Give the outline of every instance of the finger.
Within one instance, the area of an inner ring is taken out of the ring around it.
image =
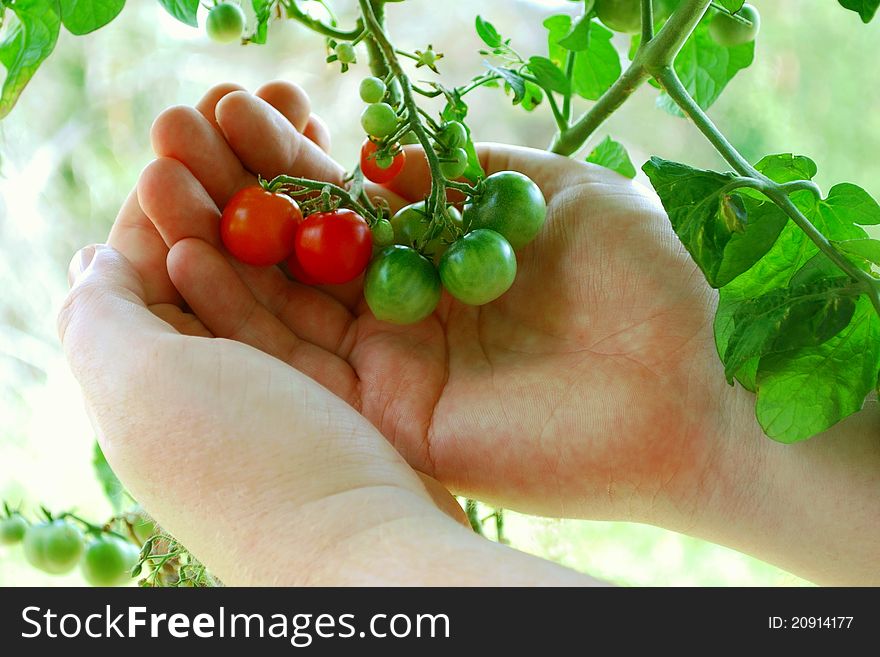
[[[165,265],[168,250],[165,242],[149,218],[140,207],[135,188],[129,195],[120,210],[108,236],[107,244],[120,252],[131,264],[141,278],[144,289],[144,298],[146,303],[180,303],[181,297],[170,281]]]
[[[256,299],[222,254],[205,242],[195,239],[187,239],[176,243],[169,252],[168,267],[170,276],[188,304],[213,335],[249,344],[291,365],[350,403],[355,403],[357,395],[357,379],[351,367],[339,357],[297,336],[285,326]]]
[[[245,168],[268,179],[283,173],[340,184],[344,174],[343,169],[310,140],[294,129],[287,117],[261,98],[242,92],[234,92],[224,97],[217,105],[217,116],[218,122],[230,146]]]
[[[154,160],[142,173],[137,186],[137,191],[140,204],[169,248],[182,239],[191,237],[203,240],[219,248],[220,244],[219,227],[220,211],[205,189],[188,168],[176,159],[164,157]]]
[[[329,129],[324,121],[317,115],[313,114],[309,120],[303,132],[304,135],[313,142],[326,153],[329,154],[331,149],[331,137]]]
[[[283,115],[298,132],[303,133],[308,125],[311,110],[309,98],[303,89],[294,83],[283,81],[272,81],[262,86],[256,91],[255,95],[271,105],[282,115]]]
[[[155,315],[170,325],[178,332],[184,335],[209,338],[214,337],[197,317],[190,313],[185,313],[179,306],[170,304],[156,304],[158,305],[149,306],[149,310]]]
[[[208,90],[195,106],[195,107],[216,129],[220,129],[216,121],[215,108],[220,99],[226,95],[235,91],[241,91],[245,89],[236,83],[221,83]]]
[[[432,500],[439,509],[461,524],[469,528],[471,527],[470,523],[464,511],[456,500],[448,490],[434,478],[421,472],[416,471]]]
[[[191,107],[177,106],[164,111],[154,122],[151,132],[153,148],[157,156],[173,158],[184,164],[202,185],[218,207],[224,207],[229,198],[238,190],[252,181],[252,177],[245,169],[222,135],[199,111]],[[241,91],[233,91],[218,102],[218,108],[230,97],[247,94]]]

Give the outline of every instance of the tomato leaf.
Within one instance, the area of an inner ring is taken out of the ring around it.
[[[636,174],[636,170],[625,147],[617,141],[613,140],[610,136],[606,136],[604,140],[592,151],[585,161],[602,166],[618,173],[630,179],[634,178]]]
[[[537,80],[540,86],[549,91],[553,91],[565,95],[570,93],[570,84],[564,73],[550,59],[539,56],[531,56],[528,62],[529,69]]]
[[[118,16],[125,4],[125,0],[61,0],[61,18],[66,29],[74,35],[85,35],[106,25]]]
[[[115,514],[118,514],[124,510],[124,500],[126,492],[124,487],[111,468],[104,455],[98,442],[94,441],[93,456],[92,463],[95,475],[101,485],[106,497],[110,503]]]
[[[43,62],[52,52],[56,44],[61,24],[60,8],[58,0],[20,0],[7,8],[17,16],[18,22],[10,28],[0,45],[0,62],[8,70],[0,95],[0,119],[9,114],[23,90]]]
[[[880,371],[880,319],[867,298],[863,296],[858,301],[852,320],[846,328],[836,336],[818,346],[762,357],[756,379],[757,396],[756,415],[767,436],[782,442],[790,443],[803,440],[827,429],[839,421],[861,409],[868,394],[875,389]]]
[[[754,59],[755,43],[751,42],[728,48],[720,45],[712,39],[708,31],[707,20],[700,23],[684,45],[674,62],[674,68],[686,89],[702,109],[707,109],[716,101],[732,78],[742,69],[751,65]],[[664,92],[657,99],[658,106],[674,116],[684,116],[673,100]]]
[[[572,88],[575,93],[589,100],[596,100],[615,82],[622,72],[619,54],[611,41],[613,33],[597,22],[592,21],[589,46],[586,50],[576,53],[573,71]]]
[[[496,67],[487,63],[487,67],[502,78],[513,94],[513,104],[520,104],[526,95],[526,82],[522,76],[514,70],[500,67]]]
[[[558,66],[562,66],[566,59],[568,50],[558,43],[563,39],[571,32],[571,28],[572,20],[570,16],[563,14],[548,17],[543,21],[543,25],[548,31],[548,51],[550,60]],[[589,21],[587,21],[588,35],[589,33]]]
[[[859,239],[835,241],[834,244],[837,249],[845,254],[854,256],[880,266],[880,241],[868,238]]]
[[[880,6],[880,0],[838,0],[840,5],[847,9],[858,13],[865,24],[869,23],[873,18]]]
[[[743,4],[744,4],[744,0],[716,0],[717,4],[725,8],[731,14],[735,13],[741,9]]]
[[[856,305],[849,278],[844,275],[773,290],[757,298],[746,300],[738,306],[733,316],[733,329],[722,359],[725,365],[725,375],[729,383],[733,383],[733,377],[749,360],[773,353],[822,344],[836,335],[847,326],[852,318]]]
[[[174,18],[192,27],[198,27],[197,14],[199,4],[199,0],[157,0]]]
[[[735,178],[733,174],[700,170],[654,157],[642,167],[661,199],[676,233],[713,288],[722,287],[753,266],[774,244],[787,222],[787,218],[778,207],[769,202],[742,195],[728,187]]]
[[[576,52],[587,50],[589,46],[591,33],[591,22],[588,15],[586,14],[578,18],[572,25],[567,34],[557,41],[558,45],[564,49],[569,51]]]
[[[478,15],[475,21],[475,28],[478,35],[485,44],[491,48],[496,48],[502,45],[502,37],[495,27],[490,23]]]

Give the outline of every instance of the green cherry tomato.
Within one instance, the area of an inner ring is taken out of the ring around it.
[[[354,47],[349,43],[343,42],[336,46],[334,51],[339,61],[345,64],[352,64],[356,62],[356,55]]]
[[[394,231],[394,243],[406,246],[414,246],[422,237],[428,225],[428,220],[425,213],[425,202],[421,201],[401,208],[390,220]],[[436,265],[454,237],[448,228],[440,236],[436,237],[426,244],[424,250],[427,255],[433,259]],[[462,222],[461,215],[455,208],[450,206],[447,210],[453,223],[460,227]]]
[[[427,49],[419,54],[419,64],[430,67],[434,66],[440,57],[430,46]]]
[[[394,230],[392,224],[386,219],[379,219],[371,228],[373,236],[373,243],[375,246],[382,247],[387,246],[394,243]]]
[[[128,520],[131,525],[134,534],[138,541],[142,545],[155,534],[157,529],[155,521],[150,518],[142,512],[136,512],[128,515]]]
[[[466,129],[463,124],[457,121],[451,121],[442,126],[438,134],[438,140],[446,149],[454,149],[462,146],[466,143],[468,138]]]
[[[402,135],[399,141],[400,145],[418,144],[419,142],[418,138],[414,132],[410,130]]]
[[[436,307],[441,295],[440,279],[436,269],[432,263],[413,249],[398,244],[383,248],[372,261],[366,273],[364,285],[364,295],[369,307],[377,319],[398,324],[410,324],[418,322],[430,315]]]
[[[745,19],[751,23],[750,25],[740,22],[723,11],[717,12],[709,24],[709,32],[713,39],[720,45],[727,47],[733,47],[754,41],[760,29],[760,16],[758,10],[752,5],[746,3],[735,15],[739,17]]]
[[[367,77],[362,80],[360,84],[359,91],[360,97],[364,102],[369,104],[381,102],[386,92],[386,85],[382,80],[376,77]]]
[[[102,587],[117,586],[131,581],[131,570],[137,564],[139,556],[139,549],[133,544],[110,535],[103,535],[87,544],[82,559],[81,569],[85,579],[91,586]]]
[[[463,218],[466,230],[485,228],[498,232],[508,240],[516,251],[530,242],[538,234],[546,218],[546,203],[540,189],[530,178],[518,172],[502,171],[491,175],[484,180],[481,194],[464,206]]]
[[[467,168],[468,162],[468,156],[466,151],[462,148],[456,148],[443,157],[451,161],[441,161],[440,168],[445,178],[450,180],[454,180],[462,176]]]
[[[513,249],[504,237],[495,231],[486,229],[478,229],[469,233],[451,245],[440,261],[439,270],[443,285],[452,296],[468,305],[482,305],[497,299],[509,289],[516,276],[517,264]]]
[[[28,523],[19,513],[14,513],[0,521],[0,545],[12,545],[21,542],[25,535],[28,528]]]
[[[397,128],[398,122],[398,118],[393,108],[388,103],[376,103],[366,106],[361,115],[361,124],[365,132],[372,137],[383,138],[393,133]]]
[[[235,4],[223,2],[210,9],[206,22],[206,31],[211,39],[220,43],[229,43],[240,39],[245,25],[245,16],[241,7]]]
[[[628,33],[635,33],[641,30],[641,5],[640,0],[595,0],[595,11],[600,21],[607,27],[615,32]]]
[[[24,538],[24,549],[25,557],[32,566],[51,574],[63,574],[71,571],[78,563],[83,551],[83,534],[77,526],[63,520],[56,520],[51,522],[45,522],[29,527]]]

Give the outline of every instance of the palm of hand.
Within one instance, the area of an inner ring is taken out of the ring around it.
[[[288,282],[276,269],[255,270],[229,261],[218,250],[217,207],[243,184],[240,174],[223,187],[222,181],[203,181],[195,154],[177,152],[159,137],[157,150],[171,151],[205,187],[172,183],[171,177],[185,175],[167,163],[147,170],[139,187],[140,202],[170,248],[166,270],[199,321],[181,311],[178,305],[157,304],[154,310],[184,332],[239,339],[290,363],[354,406],[390,440],[415,468],[435,477],[454,490],[516,508],[555,515],[639,515],[641,509],[608,507],[631,490],[654,495],[677,479],[690,488],[705,459],[703,417],[688,417],[688,408],[713,408],[702,379],[712,354],[707,335],[709,300],[702,283],[666,228],[666,220],[654,199],[612,173],[533,151],[492,147],[484,153],[488,171],[511,168],[525,172],[540,185],[548,201],[548,222],[539,237],[518,255],[519,272],[513,288],[497,302],[481,307],[467,307],[445,296],[435,316],[415,326],[393,326],[373,319],[356,284],[327,293]],[[217,114],[242,169],[276,174],[237,145],[249,140]],[[207,206],[206,195],[214,199],[213,218],[187,230],[179,209]],[[399,198],[390,193],[392,205],[419,198],[421,180]],[[301,164],[286,172],[308,176],[317,166]],[[339,170],[334,164],[321,164],[325,176]],[[263,148],[275,141],[269,129]],[[312,147],[310,157],[325,157]]]

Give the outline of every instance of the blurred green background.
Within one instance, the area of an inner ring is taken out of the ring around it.
[[[82,245],[104,240],[118,208],[150,158],[149,127],[156,114],[169,105],[195,102],[208,87],[220,81],[234,81],[252,89],[273,78],[296,80],[312,95],[314,109],[332,126],[335,157],[352,164],[362,137],[357,118],[356,88],[366,66],[343,76],[323,62],[323,40],[289,21],[271,25],[268,46],[218,46],[200,31],[175,22],[155,2],[130,2],[116,22],[85,38],[63,32],[55,52],[32,81],[15,110],[0,125],[0,270],[4,287],[0,299],[0,497],[33,513],[40,502],[55,510],[74,508],[91,519],[107,518],[111,512],[91,471],[92,432],[55,336],[55,314],[66,292],[66,268],[71,254]],[[880,20],[867,27],[833,0],[753,0],[763,15],[756,65],[737,76],[710,114],[751,161],[767,153],[793,152],[812,156],[819,164],[818,182],[825,190],[837,181],[851,181],[880,197],[880,70],[875,66]],[[657,528],[624,523],[559,521],[508,514],[507,531],[514,546],[621,584],[662,585],[803,585],[797,578],[739,553]],[[556,0],[539,1],[485,0],[437,3],[424,0],[389,7],[391,29],[401,46],[411,50],[431,43],[446,54],[442,68],[446,81],[457,84],[480,72],[483,63],[471,25],[477,12],[493,22],[521,53],[545,53],[546,43],[541,21],[550,13],[574,10],[572,3]],[[717,156],[689,124],[654,109],[655,90],[645,87],[594,136],[593,144],[609,133],[626,145],[638,167],[652,154],[705,167],[724,167]],[[498,89],[473,94],[471,124],[477,138],[545,147],[554,127],[546,106],[529,115],[509,102]],[[19,549],[0,549],[0,585],[81,584],[79,574],[53,578],[26,566]],[[343,16],[350,15],[352,2],[333,2]]]

